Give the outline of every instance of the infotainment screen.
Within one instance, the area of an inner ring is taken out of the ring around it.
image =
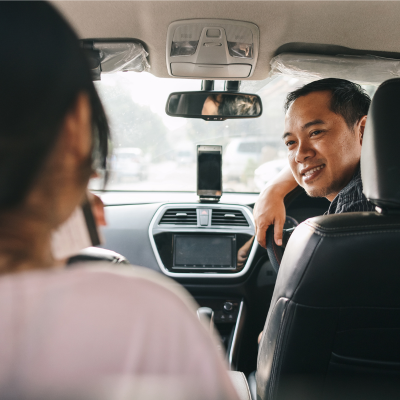
[[[194,268],[199,269],[232,269],[236,268],[236,239],[235,235],[174,235],[174,253],[173,268],[186,269],[190,269]]]

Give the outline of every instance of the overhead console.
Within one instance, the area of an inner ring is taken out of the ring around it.
[[[258,58],[259,38],[259,30],[256,25],[248,22],[213,19],[194,19],[174,22],[168,27],[166,49],[166,58],[168,71],[171,76],[207,79],[240,79],[250,77],[253,73]]]
[[[213,204],[171,204],[160,206],[150,223],[149,234],[154,253],[160,268],[165,274],[172,277],[205,278],[219,278],[223,277],[230,278],[244,275],[251,265],[256,249],[254,242],[254,224],[251,209],[245,206],[237,205]]]

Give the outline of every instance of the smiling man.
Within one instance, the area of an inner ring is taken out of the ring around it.
[[[331,201],[327,214],[357,211],[374,211],[374,206],[368,202],[362,192],[362,184],[359,163],[360,163],[362,140],[368,111],[371,100],[360,86],[347,80],[330,78],[310,83],[288,94],[285,106],[286,115],[283,139],[288,151],[289,168],[282,171],[262,192],[254,208],[254,215],[258,242],[264,247],[266,246],[266,231],[271,224],[275,224],[275,243],[282,245],[282,231],[286,215],[283,201],[285,196],[298,185],[302,186],[311,197],[324,197]]]

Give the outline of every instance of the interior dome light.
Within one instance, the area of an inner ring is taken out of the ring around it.
[[[238,58],[243,58],[252,59],[253,57],[253,44],[249,44],[236,42],[229,42],[228,40],[228,48],[230,56]]]
[[[198,42],[199,41],[180,41],[178,42],[172,42],[171,51],[170,57],[171,56],[190,56],[194,54],[195,54],[197,48]]]

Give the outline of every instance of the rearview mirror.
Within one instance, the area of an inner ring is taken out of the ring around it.
[[[170,94],[166,106],[166,114],[173,117],[196,118],[201,118],[205,120],[222,121],[227,119],[240,118],[258,118],[262,113],[262,103],[259,96],[251,94],[210,91],[201,91],[197,92],[179,92]]]

